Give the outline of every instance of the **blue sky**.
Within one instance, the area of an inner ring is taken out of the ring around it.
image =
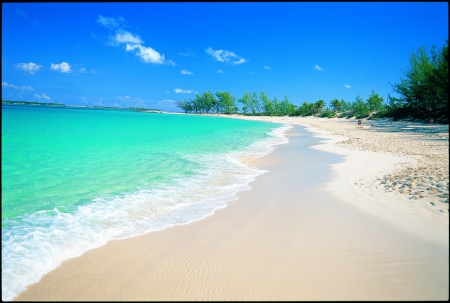
[[[2,3],[2,99],[62,103],[69,105],[136,107],[156,108],[164,110],[180,111],[175,102],[195,97],[195,93],[227,91],[239,99],[245,91],[258,93],[262,90],[271,98],[283,99],[285,94],[295,105],[322,99],[328,103],[334,98],[354,101],[357,93],[366,100],[373,89],[386,99],[388,94],[396,96],[389,83],[397,83],[409,66],[409,54],[424,45],[429,51],[433,45],[441,48],[448,37],[448,2],[372,2],[350,3],[329,2],[243,3],[239,2],[219,3],[112,3]]]

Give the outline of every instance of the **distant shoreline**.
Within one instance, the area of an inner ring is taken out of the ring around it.
[[[126,108],[119,107],[101,106],[87,106],[73,105],[69,105],[58,103],[53,103],[49,102],[43,103],[38,102],[18,101],[14,101],[2,100],[2,105],[24,106],[41,107],[69,108],[84,109],[107,110],[112,110],[129,111],[149,113],[171,113],[171,112],[159,110],[160,109],[152,109],[132,107]]]

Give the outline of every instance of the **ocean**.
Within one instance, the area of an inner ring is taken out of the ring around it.
[[[2,300],[11,300],[29,285],[39,281],[42,276],[60,265],[63,260],[78,256],[89,250],[102,246],[110,240],[124,238],[162,229],[168,226],[187,223],[204,218],[237,198],[236,193],[250,188],[249,183],[265,171],[248,165],[248,160],[266,155],[275,149],[276,145],[289,142],[284,135],[289,126],[272,123],[198,115],[143,113],[121,110],[115,110],[12,105],[2,105]]]

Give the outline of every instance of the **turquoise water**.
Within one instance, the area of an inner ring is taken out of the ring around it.
[[[248,189],[251,181],[264,171],[245,164],[247,160],[264,155],[272,151],[275,145],[288,142],[283,134],[287,127],[276,124],[205,116],[170,114],[150,114],[124,111],[2,105],[2,300],[10,300],[30,284],[36,282],[46,273],[60,265],[61,261],[81,254],[88,250],[105,244],[108,240],[122,238],[160,229],[171,225],[192,222],[213,213],[215,209],[225,207],[227,201],[235,200],[237,191]]]

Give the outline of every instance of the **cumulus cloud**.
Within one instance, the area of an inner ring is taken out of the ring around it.
[[[25,71],[30,74],[33,74],[37,72],[42,66],[32,62],[28,63],[20,63],[16,64],[16,67]]]
[[[207,50],[206,48],[206,53],[210,55],[216,59],[217,61],[222,62],[230,63],[233,65],[241,64],[247,62],[244,58],[242,58],[234,53],[227,50],[214,50],[210,47],[209,46]]]
[[[117,96],[117,99],[131,99],[131,97],[129,96]]]
[[[351,88],[351,86],[347,84],[343,86],[345,86],[345,88]]]
[[[162,64],[166,63],[174,65],[174,64],[171,60],[167,61],[165,60],[164,55],[162,55],[151,47],[146,47],[139,44],[128,44],[127,42],[126,47],[126,51],[131,51],[131,52],[135,51],[135,54],[140,57],[144,62],[149,63]]]
[[[51,69],[56,70],[60,70],[60,71],[65,73],[70,72],[70,66],[67,62],[63,62],[60,64],[56,64],[52,63],[50,67]]]
[[[174,93],[183,93],[190,94],[194,92],[191,90],[186,90],[177,88],[173,90],[176,92]]]
[[[116,31],[112,37],[112,41],[111,45],[121,45],[125,44],[124,48],[126,51],[135,53],[135,55],[141,58],[145,63],[161,64],[165,64],[176,65],[172,60],[166,60],[164,56],[154,49],[150,47],[144,46],[144,42],[141,37],[122,29],[126,25],[126,21],[121,17],[117,19],[113,18],[104,17],[101,15],[97,18],[97,22],[111,30]]]
[[[221,70],[218,70],[218,73],[225,73]]]
[[[139,44],[143,44],[143,40],[139,37],[140,36],[134,35],[126,31],[122,32],[117,32],[114,38],[117,43],[126,43]]]
[[[265,69],[271,69],[271,67],[267,66],[262,67]]]
[[[30,90],[28,91],[35,90],[32,87],[28,86],[24,86],[20,87],[6,82],[2,82],[2,87],[11,88],[18,90]]]
[[[44,94],[40,95],[36,94],[34,94],[35,97],[39,99],[42,99],[40,98],[50,100],[52,99]]]
[[[193,73],[189,71],[185,70],[181,70],[181,74],[190,75],[194,74]]]
[[[315,65],[313,68],[319,71],[322,71],[324,69],[318,65]]]

